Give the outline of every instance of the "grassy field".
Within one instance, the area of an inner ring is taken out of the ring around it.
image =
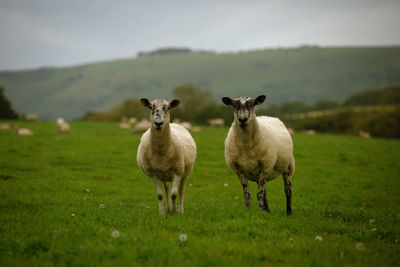
[[[54,122],[20,123],[20,127],[27,126],[36,132],[34,137],[15,136],[9,132],[0,132],[0,266],[22,266],[70,265],[77,266],[121,265],[226,266],[305,265],[328,266],[347,265],[366,266],[396,266],[400,261],[400,185],[400,140],[371,139],[367,140],[349,136],[327,135],[306,136],[300,133],[294,135],[296,171],[293,181],[293,216],[285,216],[285,200],[281,178],[266,184],[271,213],[267,214],[258,210],[255,184],[251,184],[252,210],[246,214],[241,189],[237,179],[227,168],[224,161],[223,144],[228,128],[215,129],[203,127],[201,132],[193,134],[199,150],[193,175],[189,179],[186,191],[184,215],[159,216],[154,184],[138,170],[135,158],[140,136],[120,129],[113,123],[73,122],[71,134],[59,135]],[[187,242],[179,241],[179,234],[187,234]],[[119,232],[118,238],[111,235],[115,229]],[[319,235],[323,240],[314,240]]]

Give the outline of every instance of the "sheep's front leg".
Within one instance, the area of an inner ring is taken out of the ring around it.
[[[174,176],[172,182],[171,198],[172,200],[172,211],[174,214],[177,210],[176,199],[178,195],[178,191],[181,181],[182,177],[175,175]]]
[[[259,181],[258,182],[258,187],[257,198],[259,203],[259,207],[262,211],[266,211],[269,212],[269,208],[268,203],[266,196],[266,189],[265,182],[266,184],[266,179],[260,177]]]
[[[291,202],[292,192],[291,187],[290,176],[287,174],[283,174],[284,189],[286,197],[287,206],[287,210],[286,211],[287,215],[291,215],[292,213]]]
[[[164,185],[164,189],[166,193],[167,210],[168,213],[172,213],[173,207],[172,209],[172,204],[170,191],[169,184],[166,182],[164,182],[163,185]]]
[[[250,209],[250,199],[251,197],[250,192],[248,186],[248,179],[247,179],[241,174],[239,174],[238,177],[242,186],[244,195],[244,199],[246,207],[246,210],[249,211]]]
[[[153,178],[153,181],[155,184],[157,192],[158,203],[159,209],[159,213],[160,215],[164,214],[163,199],[163,192],[161,183],[160,179],[156,178]]]

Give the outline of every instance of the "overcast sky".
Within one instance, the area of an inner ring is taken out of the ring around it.
[[[213,50],[223,52],[275,47],[291,47],[305,44],[327,46],[390,45],[400,45],[400,1],[394,0],[301,1],[215,0],[178,1],[174,0],[123,1],[85,0],[0,0],[0,70],[34,68],[46,66],[64,66],[136,56],[138,51],[147,51],[162,47],[171,46]]]

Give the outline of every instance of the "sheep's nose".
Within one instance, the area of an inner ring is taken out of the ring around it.
[[[242,123],[244,123],[249,119],[247,117],[241,117],[237,119]]]
[[[157,127],[161,127],[163,124],[163,122],[155,122],[155,124]]]

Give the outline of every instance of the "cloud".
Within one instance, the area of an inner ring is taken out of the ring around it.
[[[0,69],[28,68],[53,65],[58,66],[70,65],[102,60],[134,56],[138,51],[149,50],[165,46],[186,46],[199,49],[210,49],[218,51],[228,51],[245,50],[265,47],[294,46],[305,44],[330,45],[387,45],[400,44],[400,37],[397,33],[400,25],[397,15],[400,11],[400,2],[388,0],[376,1],[270,1],[209,0],[201,1],[96,1],[92,0],[84,1],[56,1],[52,0],[24,1],[3,0],[0,5]]]

